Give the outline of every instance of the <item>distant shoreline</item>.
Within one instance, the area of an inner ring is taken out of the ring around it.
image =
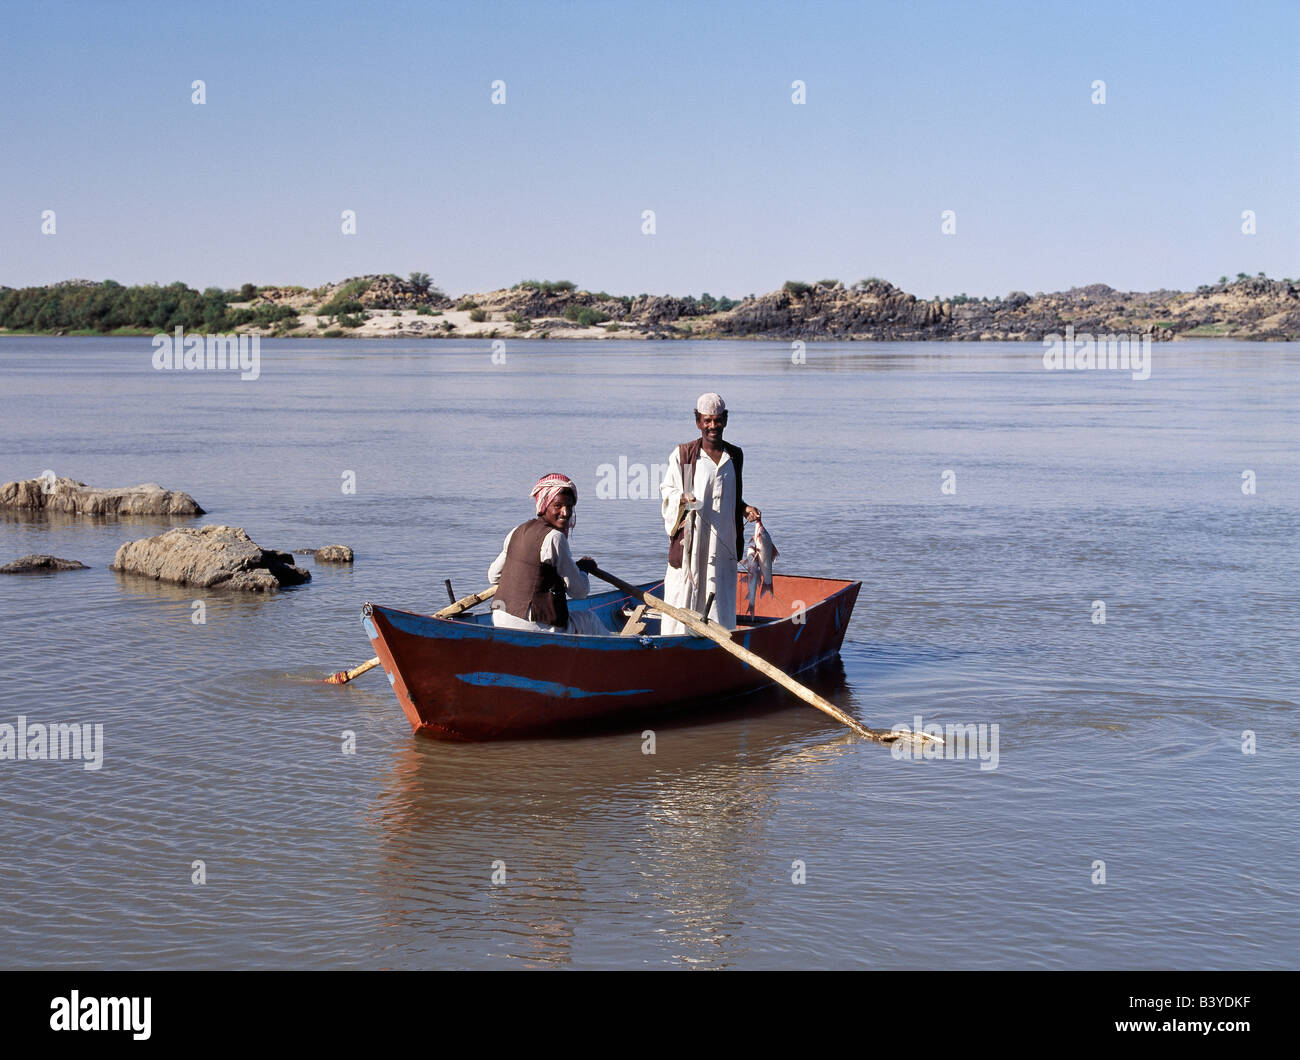
[[[433,339],[758,340],[789,342],[1038,342],[1066,331],[1120,340],[1140,336],[1154,342],[1199,339],[1250,341],[1300,341],[1300,283],[1257,276],[1203,285],[1195,291],[1119,292],[1101,283],[1049,294],[1015,291],[993,298],[920,299],[876,277],[847,286],[835,279],[808,283],[790,281],[778,290],[741,299],[661,295],[620,296],[584,290],[567,281],[523,281],[513,287],[449,298],[418,272],[405,281],[391,274],[358,277],[317,288],[245,285],[237,291],[209,288],[200,292],[181,283],[128,287],[112,282],[71,281],[43,287],[0,288],[0,334],[78,337],[108,335],[150,337],[182,327],[189,333],[254,335],[279,338]]]
[[[508,338],[512,341],[589,341],[778,343],[788,347],[791,340],[760,334],[734,335],[675,335],[649,336],[624,333],[596,335],[565,332],[555,334],[525,335],[492,331],[485,333],[403,333],[395,331],[382,334],[360,333],[354,331],[325,335],[300,330],[277,335],[260,333],[255,329],[239,329],[239,333],[255,334],[262,338],[281,340],[376,341],[488,341]],[[1041,346],[1044,338],[1025,337],[992,339],[964,336],[888,339],[849,335],[803,339],[808,345],[855,343],[930,343],[938,345],[972,345],[984,342],[1013,343]],[[0,338],[152,338],[161,333],[146,329],[120,329],[109,332],[87,331],[31,331],[0,329]],[[1226,334],[1204,335],[1183,333],[1163,336],[1158,339],[1162,344],[1190,342],[1249,342],[1261,344],[1300,341],[1300,336],[1293,338],[1259,338]]]

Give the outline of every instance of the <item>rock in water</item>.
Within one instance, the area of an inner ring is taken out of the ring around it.
[[[10,563],[0,567],[0,574],[8,574],[49,571],[89,569],[86,565],[77,561],[69,560],[47,555],[30,554],[22,557]]]
[[[5,483],[0,489],[0,508],[18,510],[37,510],[87,515],[145,515],[190,516],[203,515],[204,511],[188,493],[166,490],[156,483],[120,488],[94,488],[66,477],[50,478],[46,477]]]
[[[299,584],[310,580],[310,573],[296,567],[291,554],[260,548],[241,527],[205,526],[198,528],[174,528],[158,536],[127,543],[117,550],[111,569],[141,575],[163,581],[206,588],[227,588],[254,591],[276,591],[282,586]]]
[[[330,563],[349,564],[353,562],[354,556],[353,550],[349,546],[341,545],[331,545],[320,548],[301,548],[293,550],[294,555],[310,555],[319,563]]]
[[[331,545],[315,550],[314,557],[317,563],[330,563],[349,564],[353,562],[354,556],[353,550],[349,547],[344,545]]]

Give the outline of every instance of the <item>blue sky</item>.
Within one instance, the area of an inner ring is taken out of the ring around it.
[[[338,4],[268,3],[49,3],[10,8],[0,49],[0,284],[19,286],[76,277],[206,285],[325,282],[367,272],[427,271],[449,293],[484,290],[535,276],[616,292],[750,294],[796,279],[882,277],[919,296],[1049,291],[1098,281],[1131,290],[1191,287],[1239,272],[1300,277],[1300,5],[1293,3],[612,3]],[[41,234],[41,212],[56,211],[56,235]],[[342,235],[340,214],[356,211],[357,234]],[[1257,234],[1242,235],[1241,212],[1255,210]],[[206,81],[206,104],[191,104],[192,80]],[[942,211],[956,211],[956,235],[941,234]],[[642,235],[642,210],[655,210],[656,234]],[[491,104],[491,82],[506,82],[506,104]],[[793,81],[806,82],[806,104],[791,103]],[[1090,101],[1097,79],[1106,81],[1105,105]]]

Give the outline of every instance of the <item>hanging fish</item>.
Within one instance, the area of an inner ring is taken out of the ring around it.
[[[698,500],[684,501],[683,538],[682,568],[688,583],[693,587],[698,583],[695,575],[694,544],[695,533],[699,517],[699,513],[702,508],[702,502]]]
[[[774,595],[771,572],[773,562],[779,554],[770,537],[760,520],[755,520],[752,540],[741,563],[741,569],[746,572],[748,593],[748,616],[753,618],[756,602],[760,594],[760,587],[763,595]]]

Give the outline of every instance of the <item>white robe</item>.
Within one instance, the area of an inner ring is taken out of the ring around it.
[[[667,567],[663,597],[667,603],[699,614],[710,593],[715,594],[708,618],[727,629],[736,628],[737,566],[735,513],[740,499],[737,495],[734,463],[725,451],[716,465],[702,447],[695,463],[691,495],[705,503],[695,516],[696,522],[690,555],[684,555],[682,568]],[[679,448],[675,447],[670,456],[668,470],[661,486],[661,509],[666,532],[672,534],[683,496],[682,467]],[[680,622],[665,616],[662,622],[662,635],[679,635],[691,633]],[[688,571],[694,573],[694,585],[688,578]]]
[[[557,529],[551,529],[543,538],[540,548],[539,561],[551,564],[564,582],[566,594],[570,599],[586,599],[590,590],[588,575],[578,568],[569,547],[567,536]],[[491,612],[493,625],[499,627],[553,633],[568,633],[588,635],[610,635],[611,631],[604,626],[597,617],[585,611],[570,610],[568,627],[558,627],[520,618],[505,611],[503,605],[494,600]],[[499,585],[514,529],[506,537],[502,551],[491,565],[488,572],[489,584]]]

